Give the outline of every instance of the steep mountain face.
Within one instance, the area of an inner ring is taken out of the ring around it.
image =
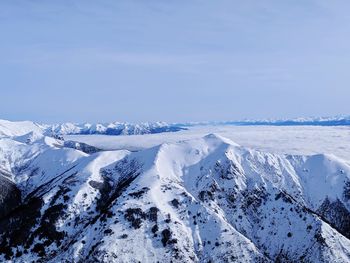
[[[27,136],[0,139],[0,188],[0,261],[29,262],[241,262],[350,262],[350,167],[348,163],[329,155],[299,156],[277,155],[244,148],[227,139],[212,134],[205,137],[176,143],[169,143],[137,152],[119,151],[103,151],[73,142],[66,142],[43,136]]]

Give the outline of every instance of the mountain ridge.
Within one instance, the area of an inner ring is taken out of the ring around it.
[[[212,125],[216,126],[220,125],[225,126],[350,126],[350,116],[339,116],[337,117],[314,117],[306,118],[284,119],[249,120],[227,121],[188,122],[182,123],[148,122],[137,124],[122,122],[98,123],[94,124],[88,123],[74,123],[48,124],[38,123],[30,121],[22,121],[14,122],[0,119],[0,136],[21,136],[30,132],[39,133],[49,136],[80,135],[133,135],[154,134],[166,132],[176,132],[186,130],[191,127]]]
[[[14,204],[11,210],[4,209],[4,203],[0,203],[4,215],[0,219],[0,258],[17,262],[35,261],[40,262],[133,262],[138,261],[209,262],[344,262],[350,259],[350,227],[344,223],[350,219],[350,165],[334,156],[324,155],[301,156],[272,154],[243,147],[219,135],[209,134],[203,137],[172,143],[167,143],[136,152],[122,151],[103,151],[83,152],[74,144],[66,148],[64,141],[49,137],[33,137],[32,141],[14,138],[0,139],[0,148],[6,150],[0,157],[2,163],[11,163],[1,168],[7,171],[21,196],[20,202],[16,197],[6,196]],[[15,155],[9,152],[20,152]]]
[[[84,123],[82,124],[71,123],[53,124],[43,124],[30,121],[25,121],[15,122],[4,120],[0,120],[0,136],[5,137],[22,136],[31,132],[48,136],[78,135],[131,135],[154,134],[165,132],[175,132],[183,130],[186,130],[186,128],[181,127],[165,123],[165,122],[144,123],[136,124],[116,122],[97,124]]]

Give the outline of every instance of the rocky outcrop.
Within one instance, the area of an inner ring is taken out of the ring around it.
[[[21,195],[20,191],[17,187],[9,178],[9,173],[5,173],[0,171],[0,218],[4,217],[17,207],[20,204],[21,200]]]

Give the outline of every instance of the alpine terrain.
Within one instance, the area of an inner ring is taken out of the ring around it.
[[[27,122],[18,123],[1,121],[0,133],[0,262],[214,262],[350,262],[350,163],[330,154],[302,155],[277,154],[240,146],[231,140],[216,134],[212,134],[175,142],[169,142],[136,151],[120,150],[106,150],[81,142],[68,140],[48,132],[46,127]]]

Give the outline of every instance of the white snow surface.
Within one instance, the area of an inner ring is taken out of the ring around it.
[[[36,125],[22,123],[23,127],[12,127],[12,131],[3,132],[0,141],[0,208],[10,210],[2,219],[0,234],[0,261],[19,262],[154,262],[251,262],[350,262],[350,256],[350,189],[350,163],[349,146],[350,130],[346,127],[279,127],[251,126],[238,127],[216,126],[194,127],[186,131],[153,135],[119,136],[88,135],[84,136],[65,136],[65,140],[85,143],[97,147],[95,152],[93,148],[68,148],[62,140],[46,136],[43,130],[35,130]],[[21,192],[21,201],[7,195],[14,184]],[[5,202],[13,203],[13,210],[9,209]]]
[[[42,133],[44,127],[36,123],[29,121],[25,121],[15,122],[4,120],[0,120],[0,137],[2,137],[21,136],[31,132]]]

